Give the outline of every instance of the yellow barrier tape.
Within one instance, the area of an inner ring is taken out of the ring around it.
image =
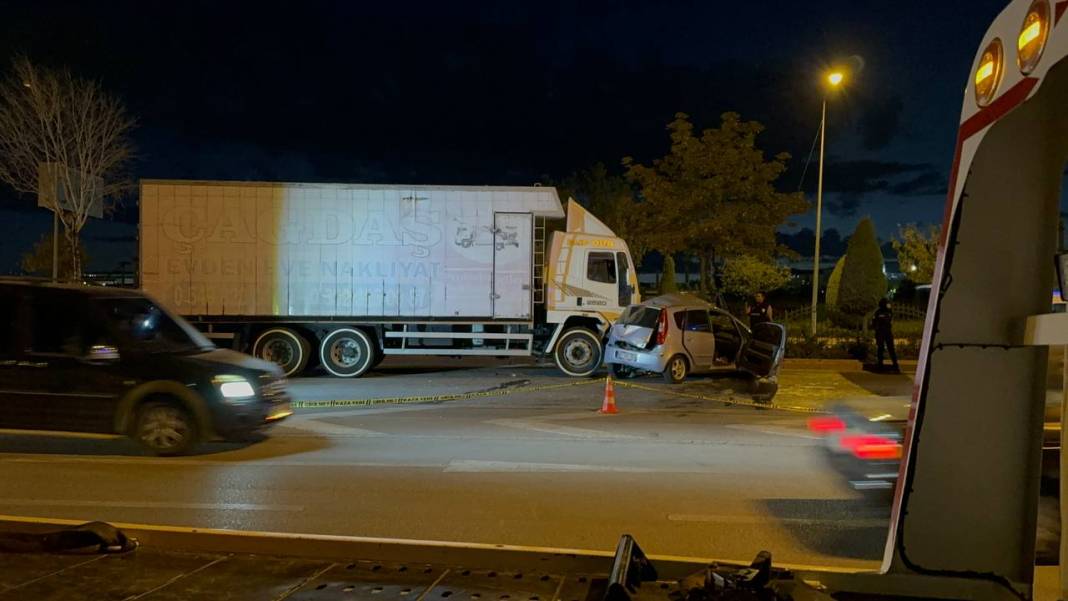
[[[304,408],[355,407],[367,406],[412,404],[442,402],[494,397],[522,393],[529,393],[594,384],[603,384],[607,378],[586,379],[563,383],[534,386],[522,386],[461,393],[399,397],[383,397],[379,398],[305,401],[292,401],[291,406],[295,409]],[[774,410],[811,414],[823,414],[828,412],[817,408],[731,398],[727,400],[697,393],[686,392],[664,387],[656,387],[612,379],[617,386],[710,402]]]
[[[410,404],[465,400],[490,397],[503,396],[519,393],[535,392],[601,383],[605,382],[603,377],[599,379],[581,380],[559,384],[502,388],[473,392],[401,397],[388,397],[364,399],[300,401],[291,402],[292,408],[352,407],[394,404]]]

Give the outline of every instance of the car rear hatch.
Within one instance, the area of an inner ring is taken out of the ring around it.
[[[634,305],[627,308],[621,316],[617,319],[612,327],[610,335],[610,344],[621,348],[635,350],[643,350],[649,347],[649,343],[654,339],[654,334],[658,326],[658,322],[661,309],[640,305]]]

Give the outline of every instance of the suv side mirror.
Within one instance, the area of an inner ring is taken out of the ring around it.
[[[102,344],[97,344],[90,347],[87,354],[83,359],[86,363],[95,364],[106,364],[116,362],[121,358],[117,348],[113,346]]]

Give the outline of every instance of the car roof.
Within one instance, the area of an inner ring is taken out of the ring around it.
[[[96,297],[145,297],[142,293],[135,289],[99,286],[80,284],[54,283],[49,281],[35,278],[0,277],[0,286],[14,286],[32,289],[65,290],[77,292]]]
[[[694,295],[682,293],[672,293],[658,296],[645,301],[640,305],[658,308],[702,308],[709,309],[714,308],[714,305]]]

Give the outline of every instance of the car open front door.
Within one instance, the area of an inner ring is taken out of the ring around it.
[[[776,375],[781,365],[784,353],[786,336],[785,329],[781,324],[767,322],[754,325],[749,339],[744,342],[738,362],[739,368],[759,377],[772,377]]]

